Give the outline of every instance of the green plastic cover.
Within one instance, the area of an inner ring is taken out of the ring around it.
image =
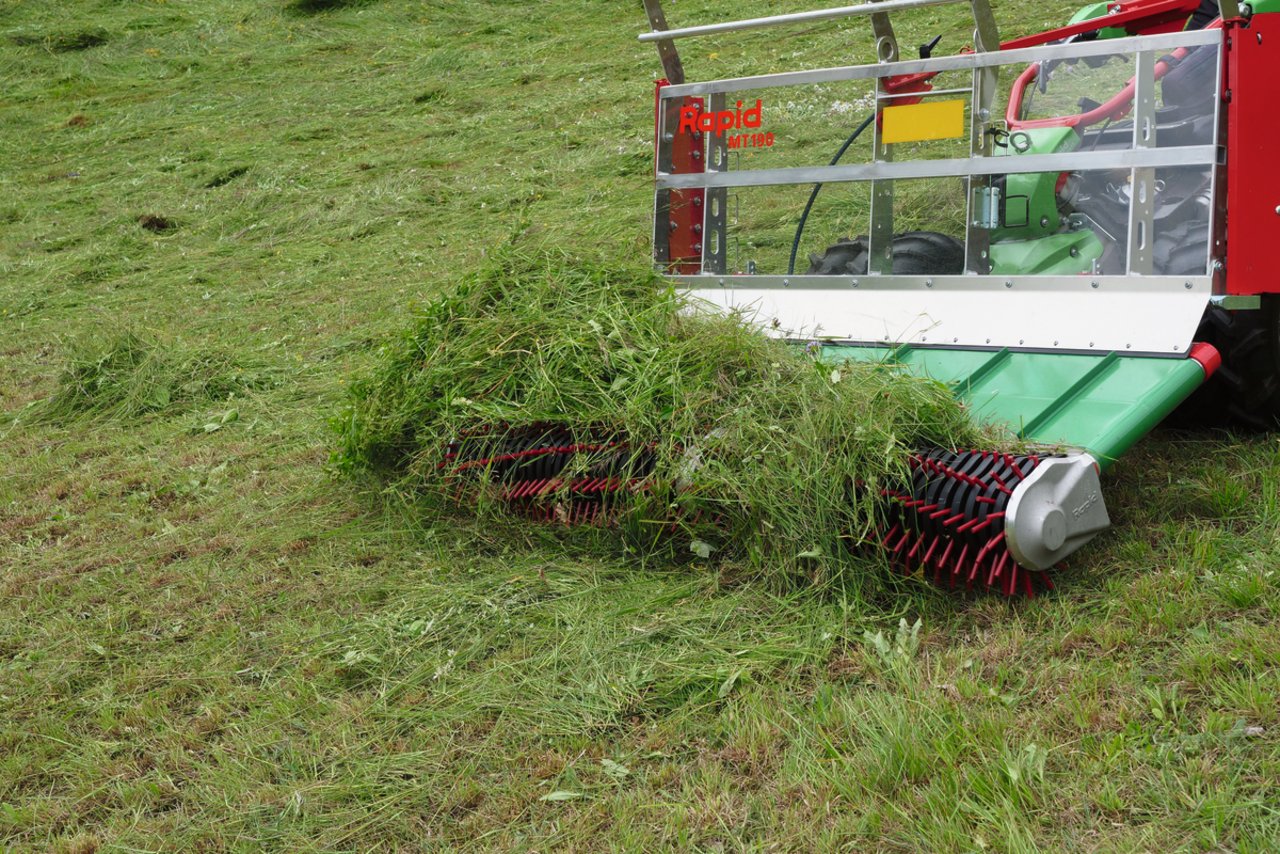
[[[975,422],[1003,424],[1028,441],[1088,451],[1105,469],[1184,401],[1205,380],[1205,370],[1195,359],[1128,356],[1119,354],[1085,355],[1016,351],[901,347],[888,348],[829,345],[823,348],[823,359],[831,362],[856,361],[882,363],[948,384],[968,408]]]

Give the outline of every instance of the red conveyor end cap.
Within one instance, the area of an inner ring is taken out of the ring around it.
[[[1210,344],[1196,341],[1192,346],[1189,354],[1190,358],[1200,363],[1205,372],[1206,380],[1214,375],[1222,365],[1222,357],[1217,348]]]

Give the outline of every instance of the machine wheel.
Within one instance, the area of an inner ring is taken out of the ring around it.
[[[962,274],[964,270],[965,247],[960,241],[948,235],[934,232],[908,232],[895,236],[893,243],[893,272],[897,275],[933,275]],[[809,275],[863,275],[867,274],[869,241],[865,235],[853,240],[844,238],[821,254],[814,253],[810,255]]]
[[[1211,380],[1191,397],[1177,413],[1177,421],[1240,427],[1257,430],[1270,430],[1280,427],[1280,298],[1264,295],[1261,310],[1230,311],[1214,306],[1209,307],[1197,333],[1196,340],[1213,344],[1222,354],[1223,364]]]

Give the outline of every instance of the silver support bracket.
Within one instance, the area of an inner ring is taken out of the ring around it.
[[[992,52],[1000,50],[1000,42],[999,33],[996,21],[988,0],[972,0],[971,5],[975,21],[975,47],[978,52]]]
[[[1128,245],[1129,272],[1149,276],[1154,270],[1154,221],[1156,189],[1156,175],[1154,167],[1133,167],[1130,186],[1132,196]],[[1151,151],[1157,147],[1155,53],[1147,51],[1136,54],[1136,92],[1134,102],[1134,151]]]
[[[868,271],[873,274],[891,274],[893,265],[892,248],[894,232],[894,186],[892,180],[877,180],[871,182],[871,199],[868,259]],[[876,37],[877,57],[881,63],[891,63],[899,60],[899,48],[888,14],[880,13],[872,16],[873,29]],[[877,162],[892,162],[894,154],[893,146],[884,144],[880,122],[872,124],[873,136],[873,159]],[[878,78],[876,82],[876,94],[881,109],[886,106],[884,102],[889,93],[885,86],[885,78]]]
[[[728,188],[708,188],[706,192],[702,240],[703,246],[703,272],[707,274],[724,274],[727,268],[728,244],[727,222]],[[728,139],[724,134],[709,133],[706,165],[709,173],[729,172]],[[723,111],[726,107],[725,94],[717,93],[708,98],[711,112]]]
[[[655,39],[664,74],[670,84],[679,85],[685,82],[685,74],[679,54],[673,40],[669,38],[662,38],[661,34],[669,29],[660,0],[643,0],[645,8]]]

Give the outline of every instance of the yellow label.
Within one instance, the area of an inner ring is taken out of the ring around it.
[[[886,107],[883,111],[882,142],[889,144],[964,137],[965,133],[965,112],[966,102],[962,99],[961,100],[931,101],[910,105]]]

